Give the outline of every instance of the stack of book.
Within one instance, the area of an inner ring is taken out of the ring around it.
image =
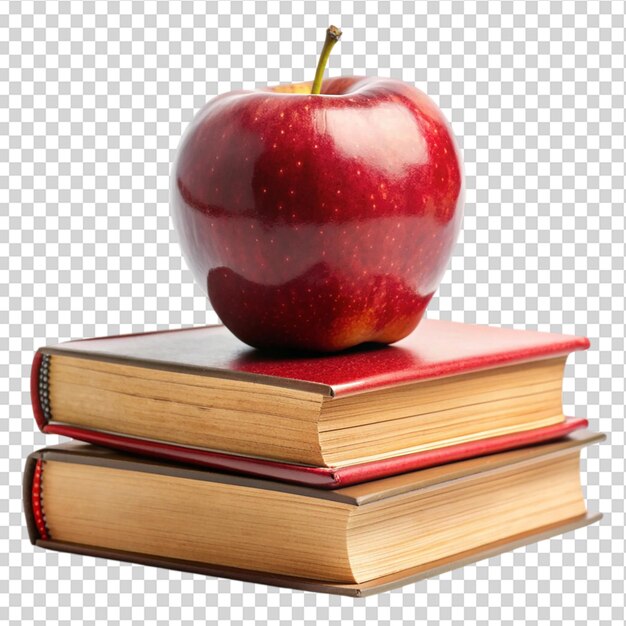
[[[564,417],[561,402],[563,372],[568,353],[589,347],[585,338],[425,320],[411,336],[392,346],[364,347],[333,355],[266,354],[246,347],[220,326],[75,341],[40,349],[33,360],[32,399],[36,421],[43,432],[67,436],[80,442],[48,447],[29,456],[24,479],[25,508],[32,543],[47,548],[296,588],[353,595],[378,592],[467,564],[596,521],[586,510],[578,469],[581,449],[604,438],[587,430],[587,420]]]

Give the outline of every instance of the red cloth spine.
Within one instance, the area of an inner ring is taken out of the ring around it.
[[[43,459],[38,459],[36,465],[33,478],[32,489],[32,509],[36,527],[40,539],[46,540],[50,538],[46,524],[42,504],[41,481],[42,481],[43,463]]]
[[[42,352],[37,352],[34,357],[31,369],[30,389],[31,393],[31,402],[35,419],[39,428],[43,431],[46,424],[46,420],[43,413],[40,400],[39,384],[40,380],[40,370],[43,357]]]

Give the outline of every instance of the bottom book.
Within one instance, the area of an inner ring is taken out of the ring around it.
[[[31,542],[42,547],[274,585],[355,596],[381,592],[594,522],[600,517],[587,514],[580,481],[579,460],[582,447],[601,440],[603,436],[585,431],[554,442],[431,468],[332,491],[222,473],[130,456],[86,444],[63,444],[32,453],[27,462],[24,483],[25,507]]]

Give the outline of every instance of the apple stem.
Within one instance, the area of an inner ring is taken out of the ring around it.
[[[325,42],[320,56],[311,90],[311,94],[320,94],[323,77],[326,66],[331,50],[340,38],[343,32],[338,28],[332,25],[327,29]]]

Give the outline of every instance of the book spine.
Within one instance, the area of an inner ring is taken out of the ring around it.
[[[46,527],[42,503],[42,475],[44,466],[44,462],[40,451],[30,455],[27,459],[24,471],[22,488],[23,490],[23,505],[29,537],[32,544],[36,544],[41,539],[49,539],[49,533]]]
[[[43,458],[39,458],[36,462],[34,470],[31,493],[32,509],[34,519],[37,532],[40,539],[46,540],[50,538],[48,529],[47,529],[43,504],[42,475],[44,466],[44,462]]]
[[[34,357],[31,369],[31,402],[36,423],[41,431],[45,432],[46,426],[51,418],[49,390],[50,356],[38,351]]]

